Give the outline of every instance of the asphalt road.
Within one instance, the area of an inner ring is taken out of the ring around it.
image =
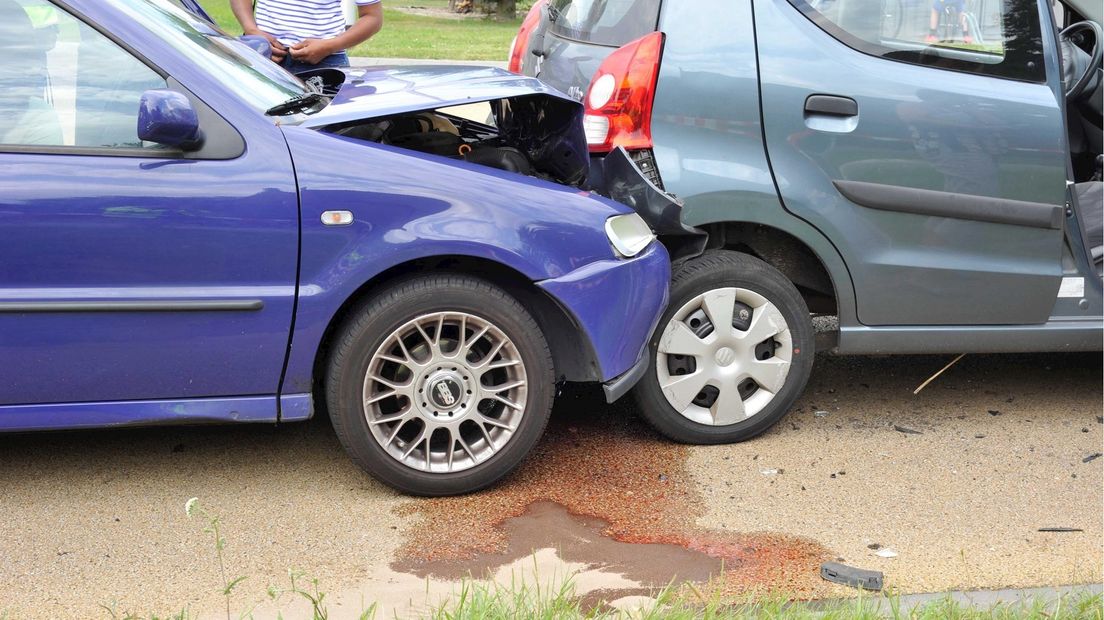
[[[347,461],[324,417],[302,425],[141,429],[0,436],[0,592],[0,617],[106,617],[106,610],[164,614],[185,608],[212,617],[221,611],[220,572],[211,535],[183,509],[192,496],[221,520],[227,577],[245,576],[231,597],[235,612],[254,608],[258,618],[298,609],[287,594],[274,604],[265,594],[268,584],[287,585],[287,570],[303,570],[327,592],[332,618],[351,614],[375,599],[396,610],[426,602],[426,592],[444,592],[466,571],[507,577],[521,565],[548,571],[579,571],[578,584],[596,600],[632,595],[675,577],[702,580],[726,571],[709,586],[730,593],[771,586],[807,596],[843,596],[849,591],[819,581],[815,569],[825,558],[885,571],[887,583],[905,592],[1100,583],[1104,561],[1104,458],[1084,460],[1103,449],[1100,355],[968,356],[916,396],[911,391],[951,357],[818,358],[813,382],[790,415],[764,436],[744,444],[706,448],[678,446],[659,438],[635,418],[631,401],[607,407],[594,389],[573,389],[561,395],[546,439],[519,472],[491,491],[463,498],[416,500],[399,496],[361,473]],[[1048,527],[1075,528],[1069,532],[1039,532]],[[875,555],[889,548],[897,557]]]

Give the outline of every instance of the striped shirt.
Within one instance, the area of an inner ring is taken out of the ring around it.
[[[274,36],[284,45],[293,45],[305,39],[329,39],[344,33],[346,22],[341,0],[255,0],[255,19],[259,29]],[[365,6],[377,3],[381,0],[356,0],[357,6]]]

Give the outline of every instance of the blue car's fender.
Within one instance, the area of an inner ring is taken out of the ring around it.
[[[293,158],[300,192],[302,231],[298,308],[282,395],[309,393],[317,354],[329,327],[345,304],[373,279],[398,266],[433,257],[469,257],[496,263],[534,283],[548,282],[542,289],[570,314],[571,322],[587,336],[601,380],[610,379],[632,368],[666,303],[669,268],[666,252],[658,244],[633,260],[617,260],[603,227],[610,216],[630,212],[627,207],[589,193],[504,171],[292,126],[283,128]],[[343,209],[353,213],[353,223],[343,226],[323,225],[322,212]]]

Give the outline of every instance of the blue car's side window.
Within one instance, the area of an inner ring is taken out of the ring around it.
[[[165,80],[139,60],[97,31],[46,0],[0,0],[0,54],[7,60],[0,64],[0,147],[70,147],[120,149],[153,148],[157,145],[142,144],[137,135],[137,119],[140,95],[146,90],[166,87]]]
[[[975,73],[1024,81],[1045,82],[1045,75],[1037,0],[788,0],[822,29],[848,46],[865,53],[889,59],[956,71]]]

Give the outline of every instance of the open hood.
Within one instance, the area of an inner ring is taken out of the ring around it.
[[[565,95],[533,78],[517,75],[502,69],[477,66],[424,65],[420,66],[386,66],[342,69],[346,74],[346,81],[330,104],[323,110],[306,118],[300,125],[307,127],[319,127],[363,119],[384,117],[402,113],[474,103],[539,95],[563,103],[563,107],[577,109],[581,116],[583,106]]]
[[[590,171],[589,154],[582,123],[583,105],[534,79],[495,68],[459,66],[387,66],[365,69],[348,69],[315,75],[311,71],[300,75],[309,81],[321,77],[324,91],[332,92],[342,74],[344,78],[331,102],[321,111],[299,119],[300,126],[466,160],[531,175],[582,188]],[[462,118],[449,114],[449,108],[476,103],[488,103],[491,118]]]

